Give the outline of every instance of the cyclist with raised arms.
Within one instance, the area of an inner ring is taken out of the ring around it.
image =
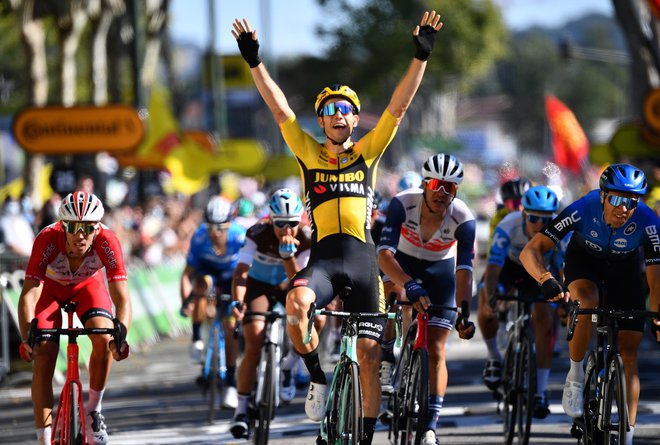
[[[488,350],[489,357],[485,370],[484,379],[489,389],[494,390],[501,381],[501,366],[502,358],[497,343],[498,319],[491,301],[500,286],[505,293],[515,286],[522,296],[530,298],[542,295],[538,285],[522,266],[519,255],[529,240],[534,236],[554,217],[560,203],[554,191],[545,186],[536,186],[527,190],[522,197],[523,211],[515,211],[506,215],[496,227],[493,236],[484,278],[484,291],[479,302],[478,323]],[[535,335],[537,375],[537,388],[533,416],[542,419],[549,415],[547,390],[554,340],[554,304],[534,304],[533,309]],[[559,248],[548,251],[544,256],[544,265],[557,275],[563,267],[563,255]],[[489,369],[496,369],[498,374],[485,374]]]
[[[269,219],[257,223],[248,229],[245,244],[239,252],[238,263],[234,272],[232,297],[240,306],[234,309],[237,319],[243,319],[243,331],[245,339],[245,352],[238,370],[238,403],[230,429],[233,436],[239,438],[249,435],[248,428],[248,408],[251,394],[255,386],[256,372],[264,339],[265,322],[263,317],[242,317],[245,309],[262,312],[272,310],[275,304],[279,302],[284,306],[288,281],[308,263],[311,243],[311,233],[308,227],[301,225],[301,219],[304,208],[300,199],[291,189],[283,188],[274,192],[269,203]],[[295,395],[295,386],[291,378],[291,370],[283,370],[283,374],[287,374],[280,392],[280,398],[287,402],[292,400]]]
[[[220,302],[220,296],[231,292],[232,279],[238,258],[238,252],[245,240],[246,229],[233,220],[235,210],[230,201],[220,196],[214,196],[208,202],[205,210],[204,221],[193,235],[186,260],[186,266],[182,274],[180,288],[182,302],[181,315],[186,316],[192,315],[192,333],[191,356],[195,362],[201,362],[204,345],[201,335],[201,327],[205,318],[213,318],[218,310],[222,311],[222,321],[225,338],[225,352],[227,367],[226,380],[221,402],[224,407],[236,408],[238,401],[236,387],[235,375],[238,352],[238,343],[233,335],[235,320],[227,314],[229,302]],[[210,295],[215,297],[216,306],[207,307],[207,299]],[[206,381],[199,377],[198,384],[205,385]]]
[[[464,202],[456,197],[457,190],[463,179],[463,166],[453,155],[437,154],[429,158],[424,164],[422,170],[422,189],[410,189],[397,195],[392,199],[378,249],[378,256],[380,267],[386,276],[384,280],[389,281],[405,289],[405,298],[413,303],[416,310],[423,312],[432,304],[447,306],[460,305],[471,300],[475,231],[476,223],[473,215]],[[446,310],[439,313],[433,312],[428,324],[427,341],[429,356],[429,402],[428,418],[420,420],[426,422],[426,429],[422,444],[436,444],[435,432],[447,386],[446,343],[450,332],[456,321],[456,312]],[[471,322],[466,326],[460,323],[456,325],[461,338],[469,339],[474,335],[475,327]]]
[[[102,413],[102,401],[113,359],[120,361],[129,355],[129,346],[125,340],[131,322],[132,312],[122,249],[117,236],[101,222],[105,210],[100,200],[91,193],[77,191],[67,195],[62,201],[58,211],[59,220],[43,229],[35,239],[18,305],[19,327],[22,340],[19,351],[21,358],[28,362],[34,360],[32,387],[32,396],[38,444],[51,444],[54,400],[52,382],[59,346],[59,336],[45,334],[39,337],[33,350],[27,343],[28,328],[32,319],[37,317],[39,329],[61,328],[62,324],[61,305],[68,302],[76,303],[76,314],[85,328],[113,328],[113,317],[119,320],[122,338],[113,340],[109,335],[90,335],[92,350],[89,361],[89,399],[86,405],[85,420],[87,438],[95,444],[107,444],[108,437]],[[115,340],[121,343],[120,354],[116,351]],[[109,284],[106,288],[103,267]]]
[[[279,125],[285,140],[295,155],[300,167],[313,242],[309,265],[292,279],[286,305],[289,334],[295,349],[300,352],[312,378],[305,406],[308,417],[319,422],[323,417],[328,388],[325,375],[320,365],[317,350],[318,336],[315,330],[310,344],[304,344],[308,309],[313,301],[320,307],[326,306],[346,285],[352,287],[352,294],[344,303],[344,310],[376,312],[385,310],[374,247],[369,234],[377,167],[383,153],[391,141],[421,82],[437,33],[442,26],[439,15],[434,11],[424,13],[419,25],[411,32],[417,52],[408,69],[397,86],[386,109],[374,129],[357,142],[352,139],[352,134],[359,121],[360,102],[356,93],[344,84],[324,88],[318,96],[315,105],[319,125],[325,133],[325,140],[320,144],[302,129],[284,94],[269,75],[258,54],[259,45],[256,32],[251,30],[247,21],[235,19],[233,34],[237,41],[241,54],[249,65],[257,88]],[[380,353],[379,342],[382,330],[363,326],[357,346],[361,383],[364,393],[364,444],[371,444],[380,402],[378,371]]]
[[[590,192],[567,207],[530,241],[520,254],[521,261],[528,273],[538,282],[545,297],[552,302],[570,298],[579,301],[581,308],[596,308],[599,303],[599,288],[607,288],[607,296],[603,303],[605,307],[632,310],[645,310],[645,297],[639,248],[643,248],[652,309],[657,310],[660,300],[660,218],[640,200],[647,190],[647,181],[642,170],[628,164],[614,164],[607,167],[600,177],[599,188]],[[580,316],[573,339],[569,344],[570,366],[563,391],[562,404],[566,414],[575,418],[583,415],[583,386],[584,376],[583,361],[593,328],[587,316]],[[637,361],[637,352],[642,339],[644,319],[620,321],[618,345],[624,363],[631,430],[627,437],[628,445],[632,443],[640,389]],[[573,232],[566,254],[564,272],[568,291],[545,266],[542,256],[571,231]],[[656,332],[657,339],[660,343],[660,333]],[[653,322],[660,327],[660,319]]]

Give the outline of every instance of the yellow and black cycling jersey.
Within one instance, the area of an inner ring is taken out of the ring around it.
[[[349,149],[336,155],[301,129],[294,114],[280,126],[282,135],[296,157],[301,170],[305,201],[312,231],[312,239],[315,243],[330,235],[337,234],[345,234],[367,243],[373,243],[369,233],[374,194],[377,167],[383,153],[394,137],[399,121],[386,110],[375,127]]]
[[[505,216],[512,212],[508,207],[503,206],[497,210],[495,214],[491,219],[489,223],[489,232],[488,243],[486,251],[487,258],[490,254],[490,250],[494,231],[497,226],[502,220]]]

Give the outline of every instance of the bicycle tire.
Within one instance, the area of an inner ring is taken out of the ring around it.
[[[424,424],[428,410],[428,352],[422,349],[413,352],[410,372],[405,395],[404,413],[405,421],[405,426],[401,434],[401,444],[406,445],[414,444],[418,445],[421,439],[425,425]]]
[[[586,360],[583,399],[583,420],[584,424],[583,439],[584,445],[592,445],[600,442],[596,442],[596,426],[598,414],[598,383],[596,355],[594,351],[590,351]],[[602,436],[600,439],[602,443]]]
[[[270,424],[274,414],[275,394],[275,380],[277,377],[275,373],[276,369],[275,362],[275,344],[269,344],[266,349],[266,358],[265,377],[261,389],[261,393],[259,405],[257,408],[257,416],[255,428],[254,443],[257,445],[263,445],[268,444]]]
[[[69,445],[83,445],[81,422],[81,409],[78,396],[79,389],[76,384],[69,384],[69,405],[68,403],[69,415],[67,421],[67,428],[66,437]],[[93,438],[87,438],[90,440]]]
[[[207,393],[208,397],[208,422],[213,423],[215,419],[215,414],[218,397],[219,385],[219,363],[220,359],[219,342],[220,328],[215,322],[210,332],[208,341],[213,342],[211,348],[211,364],[207,381],[208,385]]]
[[[389,437],[393,445],[399,445],[402,441],[401,431],[405,429],[405,400],[409,379],[411,367],[411,361],[413,353],[413,348],[416,335],[416,323],[412,323],[409,329],[402,347],[400,356],[397,365],[395,369],[393,385],[394,390],[392,396],[394,398],[393,405],[392,419],[389,427],[390,431]]]
[[[358,445],[361,443],[363,434],[363,426],[362,399],[358,363],[352,362],[347,365],[346,371],[343,375],[344,379],[339,388],[341,404],[341,417],[338,431],[341,445]]]
[[[502,389],[502,412],[504,441],[506,445],[512,445],[515,433],[517,405],[518,400],[515,393],[515,385],[516,339],[514,335],[511,335],[506,347],[503,361],[501,391]]]
[[[536,392],[536,370],[534,349],[529,335],[523,333],[521,340],[521,347],[518,356],[518,368],[519,372],[517,377],[516,387],[518,400],[516,404],[517,410],[517,443],[520,445],[527,445],[529,442],[534,405],[534,396]]]
[[[606,388],[604,389],[603,420],[603,426],[604,444],[625,444],[628,427],[628,414],[626,398],[626,385],[623,362],[621,357],[618,353],[613,355],[613,359],[609,363]],[[616,413],[612,409],[616,407]]]

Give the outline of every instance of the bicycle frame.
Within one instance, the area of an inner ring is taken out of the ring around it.
[[[572,436],[580,438],[584,433],[588,443],[593,443],[594,438],[589,436],[597,431],[591,431],[589,419],[595,419],[594,424],[601,434],[609,435],[615,425],[610,424],[609,418],[612,412],[606,412],[610,408],[606,402],[607,392],[612,382],[610,372],[604,372],[613,366],[621,371],[617,373],[620,380],[618,384],[623,395],[622,412],[618,412],[619,431],[630,432],[626,392],[627,392],[623,366],[618,349],[618,320],[626,318],[660,318],[660,310],[657,312],[637,310],[627,310],[596,308],[592,309],[581,309],[579,301],[574,301],[570,311],[567,338],[568,342],[572,339],[575,327],[578,322],[578,315],[591,315],[591,321],[596,324],[596,348],[588,356],[595,355],[593,374],[588,360],[585,380],[589,379],[591,375],[596,375],[596,392],[593,399],[585,394],[584,405],[584,416],[580,419],[575,419],[571,430]],[[619,437],[619,443],[625,442],[626,437]],[[585,387],[585,393],[588,389],[588,381]],[[623,429],[620,427],[623,421]]]
[[[79,347],[77,343],[77,337],[81,335],[104,334],[110,334],[115,340],[119,335],[119,325],[113,319],[114,328],[73,328],[73,315],[75,311],[75,303],[69,302],[60,306],[67,314],[67,328],[55,328],[41,329],[37,327],[37,319],[32,319],[28,333],[28,341],[31,346],[35,345],[37,336],[44,334],[63,335],[68,336],[67,355],[67,370],[66,379],[59,400],[56,414],[52,429],[53,433],[51,444],[70,445],[78,444],[83,445],[87,443],[86,430],[82,384],[80,378],[80,373],[78,364],[79,354]],[[75,389],[75,400],[70,396]],[[73,442],[69,439],[76,434]],[[80,431],[76,431],[79,423]],[[59,436],[57,433],[59,427]]]
[[[281,347],[284,332],[283,327],[279,320],[286,318],[286,315],[278,312],[269,311],[265,312],[251,311],[246,311],[245,316],[260,316],[265,317],[266,321],[264,342],[262,346],[262,351],[257,369],[257,384],[255,400],[255,405],[258,406],[261,402],[261,398],[265,381],[264,377],[268,365],[266,352],[271,344],[275,347],[276,354],[273,365],[275,369],[275,375],[279,376],[280,365],[281,357]],[[275,396],[274,407],[279,406],[279,377],[275,381]]]
[[[401,312],[400,308],[394,313],[353,313],[338,311],[317,310],[313,302],[308,313],[308,325],[307,334],[303,340],[306,345],[311,341],[311,332],[314,316],[323,315],[333,316],[342,318],[340,350],[340,358],[333,372],[332,380],[330,385],[325,409],[326,415],[320,426],[320,433],[321,439],[328,443],[330,435],[328,430],[332,426],[327,424],[331,413],[334,396],[338,389],[342,372],[349,371],[353,366],[358,370],[357,381],[359,397],[360,426],[362,419],[362,391],[359,379],[359,365],[357,357],[358,324],[361,318],[384,318],[396,320],[396,338],[397,348],[401,343],[400,329],[401,321]],[[336,438],[332,445],[341,443],[342,435],[346,425],[343,424],[344,414],[349,407],[345,406],[346,401],[343,397],[340,409],[339,422],[337,426]],[[362,434],[362,428],[360,427],[356,434]],[[357,444],[362,439],[358,438]]]

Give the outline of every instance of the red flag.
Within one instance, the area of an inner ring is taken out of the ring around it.
[[[589,150],[589,142],[583,130],[572,111],[554,96],[546,96],[545,102],[547,117],[552,136],[552,140],[555,162],[561,167],[570,169],[573,173],[578,174],[582,171],[583,165],[588,154]]]

